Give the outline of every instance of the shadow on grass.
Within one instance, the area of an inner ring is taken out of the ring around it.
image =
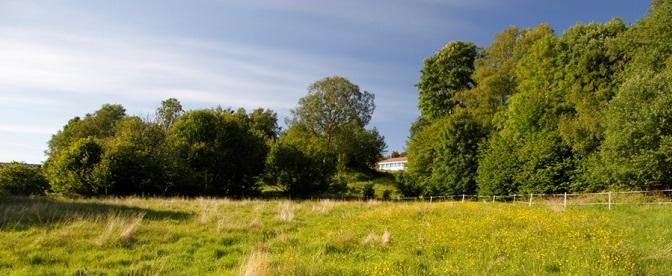
[[[45,197],[38,198],[20,197],[0,197],[0,230],[21,230],[36,226],[47,226],[59,223],[64,223],[78,219],[92,219],[90,220],[103,219],[109,215],[115,215],[124,217],[137,215],[139,213],[145,213],[144,218],[150,220],[186,220],[192,215],[186,212],[168,211],[113,204],[104,202],[86,201],[75,201],[49,198]]]

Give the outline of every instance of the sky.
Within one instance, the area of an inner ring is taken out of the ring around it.
[[[495,34],[509,26],[532,27],[540,23],[550,23],[559,34],[576,23],[604,22],[616,16],[632,24],[647,13],[649,0],[414,0],[348,0],[330,1],[308,0],[111,0],[107,1],[69,0],[0,0],[0,162],[15,160],[33,163],[44,162],[48,139],[72,118],[94,112],[104,103],[122,104],[130,115],[149,116],[163,100],[172,97],[179,99],[187,110],[216,107],[270,108],[277,112],[281,124],[311,83],[328,76],[338,75],[346,77],[362,89],[375,94],[376,109],[369,127],[376,127],[385,138],[389,152],[404,150],[410,124],[418,117],[416,87],[423,60],[450,41],[471,41],[482,47],[488,46]]]

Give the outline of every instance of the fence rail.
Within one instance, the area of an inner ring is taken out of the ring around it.
[[[603,192],[589,193],[576,193],[548,194],[538,193],[503,195],[469,195],[465,194],[459,195],[432,196],[410,197],[400,197],[392,200],[401,201],[418,201],[439,202],[454,201],[463,202],[468,201],[491,202],[508,202],[520,204],[525,204],[531,206],[537,204],[561,206],[565,208],[568,206],[585,206],[606,205],[610,209],[615,205],[672,205],[672,189],[664,190],[632,191]]]
[[[399,202],[427,202],[431,203],[440,202],[483,202],[487,203],[502,202],[507,202],[515,204],[524,204],[529,206],[536,205],[540,205],[561,206],[565,208],[569,206],[595,206],[606,205],[610,209],[616,205],[672,205],[672,189],[667,189],[663,190],[631,191],[621,191],[586,193],[536,193],[504,195],[486,195],[464,194],[429,196],[407,197],[395,197],[383,200]],[[355,201],[372,200],[375,198],[367,198],[360,196],[346,196],[342,195],[336,196],[277,196],[261,196],[262,199],[318,200],[334,200]]]

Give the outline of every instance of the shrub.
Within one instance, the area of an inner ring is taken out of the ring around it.
[[[364,186],[362,192],[364,198],[371,199],[375,198],[374,182],[367,182]]]
[[[101,180],[100,164],[104,151],[101,141],[95,138],[85,138],[78,140],[67,148],[55,155],[52,155],[45,165],[46,173],[54,191],[69,196],[82,196],[107,195],[107,188]]]
[[[382,199],[385,200],[390,200],[391,198],[391,190],[385,190],[382,195]]]
[[[42,174],[39,166],[31,166],[24,163],[14,162],[0,167],[0,194],[17,195],[43,195],[50,185]]]

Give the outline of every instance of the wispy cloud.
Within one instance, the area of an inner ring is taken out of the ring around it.
[[[0,133],[4,133],[25,134],[36,134],[49,135],[55,133],[57,129],[50,127],[31,126],[23,125],[0,125]]]
[[[306,79],[315,78],[316,71],[307,66],[303,68],[291,67],[297,62],[305,61],[303,57],[282,55],[279,59],[267,50],[252,51],[247,46],[212,44],[196,41],[187,43],[167,38],[152,40],[130,37],[103,38],[48,32],[31,29],[0,29],[3,39],[0,43],[0,85],[33,90],[59,90],[82,96],[108,95],[121,98],[140,100],[153,100],[169,97],[177,97],[187,101],[247,107],[263,105],[279,108],[288,108],[294,104],[296,95],[301,95]]]

